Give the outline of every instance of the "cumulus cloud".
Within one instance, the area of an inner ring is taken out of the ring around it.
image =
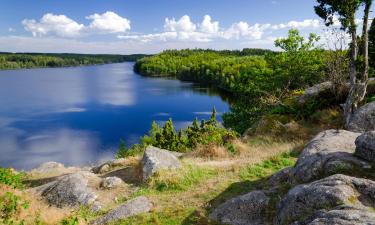
[[[180,19],[176,21],[175,18],[170,19],[168,18],[165,19],[164,29],[167,31],[174,32],[193,32],[196,30],[196,26],[195,24],[191,22],[190,17],[187,15],[185,15],[180,18]]]
[[[217,33],[219,30],[219,22],[215,21],[216,22],[212,22],[211,16],[207,15],[205,15],[203,20],[201,24],[199,25],[200,29],[201,32],[210,33]]]
[[[32,19],[26,19],[22,21],[25,30],[31,32],[34,37],[39,37],[51,35],[54,36],[69,38],[79,37],[84,35],[96,33],[104,34],[113,33],[123,33],[130,30],[130,21],[127,19],[122,17],[111,11],[108,11],[102,14],[93,14],[85,18],[92,21],[89,25],[80,24],[65,15],[57,15],[50,13],[45,14],[39,21]]]
[[[251,41],[264,39],[265,32],[271,33],[275,31],[294,28],[299,29],[313,29],[321,27],[322,25],[319,20],[308,19],[301,21],[293,21],[283,24],[261,24],[257,23],[252,25],[244,21],[234,23],[228,28],[221,28],[218,21],[213,21],[210,15],[205,15],[201,23],[193,23],[188,15],[184,15],[180,19],[176,20],[175,18],[166,18],[164,25],[164,32],[151,34],[137,35],[118,35],[119,40],[120,39],[130,40],[144,42],[160,41],[158,42],[169,41],[202,42],[209,42],[217,40],[236,40]]]
[[[80,36],[82,31],[84,28],[84,24],[79,24],[73,20],[64,15],[55,15],[51,13],[46,13],[39,21],[26,19],[22,21],[22,23],[27,31],[31,32],[34,37],[40,36],[44,36],[48,34],[53,34],[57,36],[64,37],[75,37]]]
[[[120,33],[128,31],[131,27],[130,24],[130,20],[127,19],[120,16],[113,12],[109,11],[106,12],[102,14],[94,14],[87,17],[85,18],[91,20],[93,20],[92,21],[89,26],[90,31],[91,30],[96,31],[103,33]]]

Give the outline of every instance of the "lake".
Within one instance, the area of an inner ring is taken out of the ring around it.
[[[17,169],[29,169],[48,161],[57,161],[69,166],[80,165],[86,165],[112,158],[117,150],[120,139],[124,139],[128,145],[137,143],[140,137],[147,133],[153,120],[162,125],[167,119],[172,118],[176,128],[184,128],[196,118],[201,119],[208,119],[214,106],[217,110],[219,115],[230,110],[225,95],[212,88],[204,87],[188,82],[182,82],[174,79],[154,78],[143,77],[133,72],[133,63],[118,63],[105,65],[78,67],[30,69],[0,71],[0,167],[13,167]]]

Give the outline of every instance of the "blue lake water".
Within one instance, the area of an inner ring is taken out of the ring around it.
[[[31,69],[6,71],[0,71],[0,167],[14,167],[18,169],[29,169],[43,162],[50,161],[55,161],[70,165],[84,165],[114,157],[120,139],[125,139],[127,144],[137,143],[140,136],[144,135],[149,129],[153,120],[161,124],[172,117],[176,128],[183,128],[190,124],[194,118],[203,119],[208,119],[214,106],[219,113],[227,112],[229,107],[224,96],[214,89],[172,79],[154,78],[143,77],[133,72],[133,63],[119,63],[106,65],[79,67]]]

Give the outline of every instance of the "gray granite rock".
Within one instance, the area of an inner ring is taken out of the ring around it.
[[[138,215],[136,214],[145,213],[151,211],[152,207],[152,203],[146,197],[142,196],[129,201],[122,205],[112,210],[102,217],[99,218],[90,223],[92,225],[104,225],[109,223],[112,222],[112,223],[122,219],[129,218],[127,217]]]
[[[70,174],[65,176],[61,178],[56,181],[49,183],[51,184],[44,185],[41,195],[52,205],[59,207],[84,205],[88,206],[92,204],[96,201],[97,197],[92,190],[88,189],[88,176],[92,176],[87,172],[77,172],[79,173]]]
[[[375,131],[370,131],[361,135],[357,138],[355,142],[356,146],[355,155],[363,159],[371,162],[375,162]]]
[[[367,104],[361,107],[356,111],[352,117],[348,126],[348,129],[355,132],[363,132],[375,130],[375,101]]]
[[[291,174],[292,183],[307,183],[333,174],[340,173],[354,169],[366,169],[371,168],[371,165],[367,162],[358,158],[353,155],[355,151],[355,140],[361,134],[343,130],[328,130],[320,133],[307,144],[299,157],[295,166],[290,172]]]
[[[151,146],[149,146],[145,151],[142,160],[143,180],[146,181],[151,176],[158,171],[162,169],[176,169],[181,167],[181,163],[175,155],[169,151],[158,148]]]
[[[351,224],[364,224],[370,218],[375,218],[375,213],[371,207],[371,203],[375,203],[375,182],[367,179],[358,178],[337,174],[311,183],[296,186],[289,191],[279,204],[275,224],[326,224],[333,224],[328,221],[338,221],[343,220],[349,221],[354,217],[361,222]],[[362,218],[357,218],[359,209],[363,215]],[[319,221],[326,221],[326,223],[316,223]],[[341,212],[336,210],[346,210]]]
[[[269,198],[264,192],[260,191],[254,191],[249,193],[229,200],[222,204],[212,212],[209,216],[210,219],[224,224],[237,225],[259,225],[266,224],[266,209],[269,203]]]

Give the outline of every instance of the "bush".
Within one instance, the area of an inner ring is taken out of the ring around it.
[[[25,173],[15,173],[13,169],[7,168],[0,168],[0,183],[10,186],[13,188],[21,188],[24,186],[23,183],[22,183],[26,176]]]
[[[188,152],[194,150],[199,146],[208,146],[210,145],[223,146],[229,143],[237,136],[236,132],[224,128],[216,121],[216,111],[214,108],[211,117],[207,122],[203,120],[199,123],[197,119],[185,130],[180,130],[177,132],[174,127],[172,119],[169,119],[162,128],[155,122],[153,122],[149,133],[141,138],[140,144],[136,144],[127,149],[123,140],[121,142],[116,157],[120,158],[123,157],[134,156],[140,154],[150,145],[160,148],[178,152]]]

